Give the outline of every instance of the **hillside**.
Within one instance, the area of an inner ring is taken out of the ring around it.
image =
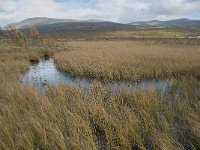
[[[129,23],[129,25],[133,25],[138,27],[136,28],[145,28],[143,27],[148,28],[191,28],[189,29],[194,28],[200,28],[200,20],[196,20],[184,19],[178,19],[174,20],[161,21],[157,20],[147,21],[142,21]]]
[[[125,30],[129,30],[134,28],[134,26],[125,24],[116,23],[107,21],[97,20],[78,20],[64,19],[44,18],[36,17],[38,18],[31,18],[20,22],[7,25],[7,27],[18,29],[26,29],[32,27],[37,27],[38,30],[43,33],[47,33],[51,34],[52,33],[56,33],[60,32],[60,33],[72,31],[106,31]]]

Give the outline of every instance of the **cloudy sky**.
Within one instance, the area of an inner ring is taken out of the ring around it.
[[[0,0],[0,26],[3,26],[9,23],[20,21],[27,18],[36,17],[66,18],[67,19],[99,19],[125,23],[142,20],[151,20],[155,19],[164,20],[182,18],[200,19],[200,0]]]

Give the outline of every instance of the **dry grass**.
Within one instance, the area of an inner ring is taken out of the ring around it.
[[[96,37],[104,39],[124,39],[129,40],[138,39],[142,39],[142,38],[146,39],[159,38],[157,39],[168,38],[186,38],[191,37],[198,36],[200,31],[198,30],[192,30],[174,29],[137,29],[139,30],[127,31],[117,31],[101,33],[96,35]]]
[[[59,39],[64,38],[70,40],[115,40],[133,40],[140,39],[138,40],[145,39],[157,39],[159,40],[164,39],[181,38],[182,41],[184,39],[182,38],[196,37],[200,35],[200,30],[198,29],[133,29],[135,30],[131,30],[111,31],[68,31],[61,33],[60,32],[56,33],[52,33],[52,36],[59,38]]]
[[[60,85],[56,89],[50,88],[48,94],[43,94],[31,87],[25,87],[21,86],[18,80],[22,72],[27,71],[29,64],[29,59],[34,56],[38,58],[44,56],[47,52],[45,47],[37,48],[32,48],[22,50],[16,49],[2,49],[0,53],[0,149],[62,149],[69,149],[78,150],[86,149],[90,150],[101,149],[117,149],[122,150],[127,149],[146,149],[167,150],[200,149],[200,107],[199,99],[200,97],[198,89],[200,83],[194,77],[186,78],[182,78],[172,84],[171,94],[167,97],[163,99],[155,90],[133,92],[129,93],[122,91],[118,93],[113,93],[109,91],[104,91],[99,83],[94,83],[92,93],[89,95],[82,94],[79,89]],[[130,54],[139,55],[145,60],[144,65],[148,56],[152,55],[153,46],[147,46],[151,50],[139,51],[132,51],[127,45],[131,46],[135,45],[139,49],[139,45],[127,42],[123,43],[117,43],[114,47],[111,43],[69,43],[75,50],[68,53],[66,52],[56,54],[54,58],[59,58],[64,62],[64,58],[70,62],[74,59],[76,64],[82,60],[84,65],[89,62],[102,67],[102,72],[105,71],[104,65],[111,68],[119,63],[134,63]],[[188,60],[186,55],[193,56],[193,60],[197,59],[198,55],[197,48],[193,47],[191,53],[181,54],[182,58]],[[171,50],[171,54],[165,52],[164,47],[160,49],[162,53],[166,54],[165,59],[173,56],[172,59],[176,58],[180,61],[177,56],[171,55],[174,54],[181,55]],[[159,61],[160,55],[156,53],[160,50],[155,49],[154,55],[154,59]],[[92,51],[98,44],[101,52]],[[178,47],[177,51],[187,51],[186,49]],[[108,60],[107,55],[112,61],[105,62],[101,60]],[[119,51],[122,47],[126,53]],[[191,63],[193,69],[195,63]],[[94,58],[91,60],[85,57]],[[127,61],[122,57],[127,57]],[[90,68],[92,68],[92,64],[89,64]],[[175,92],[179,88],[179,93]],[[97,54],[95,58],[93,53]],[[81,50],[83,46],[85,50]],[[154,64],[152,59],[150,62]],[[107,64],[111,62],[110,66]]]
[[[176,46],[167,44],[156,43],[151,41],[141,42],[129,42],[111,41],[107,42],[69,42],[69,46],[71,47],[72,51],[68,52],[63,52],[57,53],[54,57],[59,68],[62,70],[75,76],[86,76],[92,78],[104,79],[111,80],[128,80],[135,81],[148,78],[159,78],[175,76],[182,75],[192,75],[196,77],[200,77],[200,55],[199,46],[185,45],[180,45]]]

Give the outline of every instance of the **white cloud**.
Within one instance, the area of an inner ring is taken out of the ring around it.
[[[121,22],[128,22],[140,20],[144,20],[159,19],[163,20],[179,18],[184,17],[186,17],[194,13],[199,13],[200,16],[200,0],[108,0],[99,0],[99,7],[102,12],[106,12],[106,17],[107,16],[111,18],[110,19]],[[105,13],[102,13],[102,17],[105,14]]]
[[[200,0],[139,0],[87,0],[88,5],[83,5],[86,0],[70,3],[66,1],[61,2],[57,2],[54,0],[0,0],[0,25],[4,25],[8,23],[19,21],[27,18],[34,17],[53,17],[57,18],[78,19],[100,19],[121,22],[128,22],[140,20],[163,19],[161,20],[178,18],[182,17],[189,16],[194,13],[200,15]],[[88,4],[93,3],[90,5]]]
[[[53,0],[20,0],[16,1],[8,0],[0,0],[0,25],[5,25],[9,23],[20,21],[27,18],[34,17],[43,17],[62,18],[69,18],[74,19],[72,18],[80,19],[85,16],[93,14],[97,15],[98,11],[89,8],[79,7],[72,8],[69,6],[65,4],[56,2]]]

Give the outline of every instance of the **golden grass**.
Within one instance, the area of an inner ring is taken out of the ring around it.
[[[200,35],[200,30],[198,29],[133,29],[135,30],[131,30],[111,31],[69,31],[61,33],[55,33],[51,35],[57,38],[62,40],[62,38],[64,38],[68,40],[111,40],[137,40],[145,39],[143,40],[149,39],[147,40],[156,39],[160,40],[165,39],[172,39],[181,38],[182,41],[184,39],[182,38],[196,37]]]
[[[99,37],[98,35],[96,36],[100,38],[100,37],[108,39],[134,39],[143,38],[147,39],[156,38],[186,38],[194,36],[198,36],[200,31],[198,30],[184,30],[178,29],[180,30],[174,29],[137,29],[139,30],[127,31],[119,31],[107,32],[99,34]]]
[[[141,42],[119,41],[111,41],[107,42],[103,42],[70,42],[68,43],[72,50],[73,51],[68,52],[64,52],[56,53],[54,58],[59,68],[72,75],[77,76],[86,76],[92,78],[111,80],[128,80],[135,81],[143,79],[152,78],[159,78],[175,76],[182,75],[192,75],[199,78],[200,72],[200,55],[199,46],[185,45],[173,46],[173,45],[157,43],[150,41]]]
[[[154,149],[158,150],[191,149],[200,149],[200,114],[199,91],[197,91],[199,87],[199,81],[192,77],[186,78],[182,78],[172,83],[171,93],[168,97],[162,98],[155,90],[131,92],[122,91],[118,93],[114,93],[109,91],[104,91],[99,83],[94,83],[91,94],[87,95],[83,94],[80,89],[61,85],[56,88],[50,88],[47,94],[41,93],[31,87],[23,87],[19,82],[20,75],[29,68],[29,59],[34,56],[38,58],[44,56],[47,52],[47,47],[33,48],[21,50],[17,49],[2,49],[0,53],[0,149],[20,149],[68,149],[79,150],[86,149],[90,150],[101,149],[117,149],[122,150],[127,149]],[[82,60],[88,60],[81,63],[89,62],[94,65],[101,66],[99,64],[107,66],[108,63],[101,60],[108,60],[107,55],[112,60],[109,69],[113,66],[120,66],[116,62],[128,64],[123,57],[127,57],[128,63],[133,62],[131,54],[143,56],[142,58],[146,57],[144,64],[146,64],[146,60],[153,50],[153,46],[148,46],[150,50],[132,52],[126,44],[129,43],[131,47],[134,45],[138,48],[140,44],[126,42],[119,42],[114,46],[110,43],[89,43],[83,42],[81,43],[73,42],[68,44],[73,47],[74,51],[55,54],[55,58],[68,59],[69,63],[74,59],[76,63]],[[198,55],[197,48],[193,47],[191,53],[182,54],[182,59],[191,60],[185,56],[194,56],[193,60],[197,59]],[[172,56],[176,58],[180,61],[178,56],[174,56],[172,54],[181,55],[177,52],[171,51],[172,55],[165,51],[161,46],[162,53],[166,54],[165,59]],[[162,57],[156,53],[160,51],[155,48],[154,59],[149,62],[155,61]],[[97,45],[99,49],[102,53],[89,49],[88,47],[93,46],[93,50]],[[187,50],[183,48],[178,47],[177,50],[182,52]],[[125,53],[118,50],[123,49]],[[95,58],[93,53],[97,54]],[[85,57],[93,58],[92,60]],[[81,50],[83,46],[85,50]],[[179,90],[179,94],[175,93]],[[80,55],[80,60],[77,59]],[[86,55],[83,54],[87,51]],[[104,71],[102,66],[102,72]]]

